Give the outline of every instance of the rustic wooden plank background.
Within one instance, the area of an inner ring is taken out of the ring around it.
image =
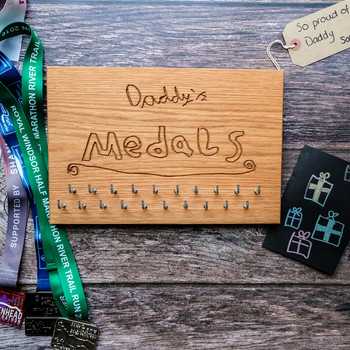
[[[337,272],[332,278],[260,248],[267,228],[262,226],[133,226],[80,226],[69,228],[69,235],[74,248],[91,306],[91,318],[102,330],[98,349],[144,349],[148,350],[199,349],[308,349],[350,349],[350,313],[335,312],[335,305],[350,300],[349,248],[345,253]],[[333,3],[322,0],[251,0],[237,1],[167,0],[132,1],[34,0],[29,3],[28,22],[36,28],[45,44],[47,64],[52,65],[138,66],[262,68],[272,67],[264,55],[267,42],[279,37],[287,22]],[[286,71],[286,89],[284,129],[283,187],[289,177],[303,144],[319,147],[337,156],[350,160],[349,104],[350,100],[350,50],[303,69],[292,65],[286,53],[276,50],[279,61]],[[27,338],[22,331],[0,326],[0,349],[49,349],[49,338]],[[21,286],[27,290],[35,288],[35,263],[31,227],[27,239],[21,279]],[[1,171],[0,196],[0,234],[4,234],[6,225],[4,175]]]

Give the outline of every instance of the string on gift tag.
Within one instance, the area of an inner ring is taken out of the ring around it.
[[[277,60],[272,54],[272,48],[277,45],[283,46],[281,47],[286,50],[293,49],[295,48],[297,44],[295,43],[291,45],[288,45],[284,43],[280,40],[274,40],[267,46],[266,51],[267,55],[277,70],[279,71],[282,69],[277,61]]]
[[[283,32],[285,43],[280,40],[276,40],[269,44],[267,48],[267,52],[268,56],[276,68],[280,71],[280,67],[276,60],[271,53],[271,48],[275,45],[279,44],[285,49],[289,51],[292,62],[296,65],[303,67],[311,64],[350,48],[350,0],[344,0],[334,5],[301,18],[295,20],[287,24]]]

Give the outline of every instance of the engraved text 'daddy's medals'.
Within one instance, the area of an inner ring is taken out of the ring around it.
[[[88,323],[72,320],[61,318],[59,318],[56,323],[51,345],[56,350],[73,350],[77,349],[86,350],[95,350],[99,332],[97,328],[93,325]]]

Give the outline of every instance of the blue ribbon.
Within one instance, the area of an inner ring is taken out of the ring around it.
[[[40,229],[38,221],[37,212],[27,177],[25,168],[20,151],[18,142],[13,124],[5,107],[0,102],[0,133],[5,141],[15,159],[16,163],[23,185],[27,192],[30,201],[35,233],[35,245],[37,261],[37,291],[46,291],[50,290],[50,286],[48,273],[46,267],[42,244]],[[21,77],[17,69],[7,57],[0,50],[0,81],[7,86],[7,87],[21,103]]]

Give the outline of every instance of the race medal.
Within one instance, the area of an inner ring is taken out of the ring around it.
[[[279,223],[280,213],[283,90],[283,72],[259,69],[254,70],[184,68],[49,67],[47,77],[49,150],[50,222],[56,224],[216,224]]]
[[[28,336],[52,336],[57,319],[60,315],[58,310],[54,302],[52,294],[48,292],[37,292],[35,293],[28,293],[26,299],[25,307],[26,311],[25,324],[25,334]]]
[[[88,350],[95,350],[99,332],[97,327],[89,323],[73,320],[63,318],[59,318],[56,323],[52,340],[51,344],[53,349],[60,350],[73,350],[77,349]]]
[[[0,289],[0,323],[6,324],[11,326],[20,328],[22,324],[23,318],[24,309],[25,293],[23,292],[13,291]]]

